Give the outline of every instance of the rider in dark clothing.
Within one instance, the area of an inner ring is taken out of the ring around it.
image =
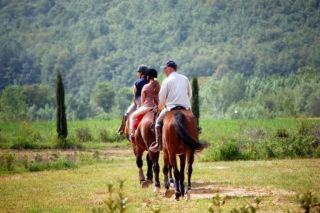
[[[139,78],[139,79],[135,81],[133,91],[134,95],[134,99],[130,106],[128,108],[126,112],[123,116],[122,123],[118,131],[119,134],[123,134],[126,121],[128,118],[129,114],[136,110],[136,109],[140,107],[141,103],[141,93],[143,86],[147,84],[148,82],[145,75],[148,68],[146,65],[143,64],[138,66],[137,74]]]

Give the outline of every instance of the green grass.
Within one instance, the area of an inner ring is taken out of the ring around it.
[[[182,200],[178,202],[154,194],[151,189],[142,189],[138,183],[138,175],[135,161],[133,154],[129,156],[107,156],[109,153],[99,154],[98,152],[115,148],[129,149],[130,143],[126,140],[117,136],[116,132],[121,120],[84,120],[86,121],[68,121],[69,139],[72,143],[80,144],[82,148],[79,152],[79,159],[75,165],[63,161],[36,163],[28,169],[24,168],[21,160],[11,172],[2,166],[0,181],[0,211],[9,212],[90,212],[94,208],[103,207],[103,200],[107,199],[107,187],[110,182],[117,182],[118,178],[126,180],[124,192],[128,197],[128,212],[152,212],[152,208],[161,208],[161,212],[206,212],[210,204],[210,199],[193,199],[189,201]],[[277,119],[255,120],[217,120],[201,119],[202,133],[199,138],[212,144],[211,148],[205,151],[198,156],[194,165],[193,184],[198,187],[218,189],[219,187],[244,188],[256,188],[264,190],[284,190],[297,193],[314,190],[319,197],[320,185],[320,159],[307,159],[283,160],[215,162],[200,162],[200,160],[212,160],[210,150],[214,150],[219,146],[227,148],[222,154],[233,158],[234,153],[242,157],[242,152],[238,153],[236,147],[230,146],[229,142],[240,145],[267,141],[271,148],[280,153],[276,158],[300,157],[280,149],[284,149],[287,142],[294,151],[296,139],[300,144],[298,148],[303,146],[312,126],[320,126],[320,119]],[[41,151],[42,154],[54,150],[56,146],[56,136],[55,125],[54,121],[42,122],[27,122],[5,123],[0,121],[0,148],[8,148],[51,149]],[[278,211],[285,211],[290,208],[297,211],[298,205],[295,201],[295,196],[291,194],[284,195],[276,193],[272,196],[263,197],[261,209],[267,212]],[[230,197],[224,207],[224,211],[229,211],[233,208],[238,208],[252,201],[252,197]],[[86,129],[86,134],[90,134],[90,140],[81,142],[75,132]],[[288,133],[288,139],[276,137],[278,131]],[[30,174],[30,171],[49,170]],[[102,130],[104,139],[100,139]],[[4,154],[11,151],[4,149]],[[320,150],[317,144],[318,152],[320,157]]]
[[[54,121],[33,122],[0,122],[0,148],[11,148],[22,149],[26,148],[31,149],[40,149],[55,148],[56,142],[56,135],[57,135]],[[127,147],[130,145],[124,138],[120,137],[115,133],[120,124],[120,120],[87,120],[83,121],[68,121],[68,130],[69,134],[68,137],[72,142],[81,144],[82,147],[86,149],[97,149],[115,147]],[[76,130],[81,128],[87,128],[92,136],[92,140],[84,142],[81,142],[76,136]],[[100,137],[100,132],[105,130],[107,137],[107,141],[102,141]]]
[[[162,212],[206,212],[210,203],[210,199],[192,199],[188,201],[182,200],[178,202],[165,198],[160,194],[153,194],[152,188],[142,189],[138,182],[138,172],[133,157],[121,157],[113,161],[89,165],[69,170],[53,171],[47,171],[35,173],[26,173],[10,176],[0,177],[0,205],[2,211],[17,212],[89,212],[94,208],[103,206],[102,202],[108,198],[107,189],[110,182],[116,183],[118,179],[125,179],[124,193],[128,198],[128,207],[127,212],[151,212],[152,208],[160,207]],[[320,159],[304,159],[302,160],[247,161],[219,162],[204,163],[196,161],[194,165],[194,171],[192,181],[194,186],[199,185],[203,188],[210,187],[216,189],[222,186],[231,187],[255,188],[269,190],[283,190],[300,193],[311,189],[319,194],[320,188]],[[275,194],[262,199],[261,209],[268,212],[285,210],[289,208],[297,211],[298,207],[294,195]],[[252,197],[229,197],[223,210],[229,210],[240,207],[251,202]],[[163,178],[161,173],[161,184]]]
[[[280,118],[276,119],[268,119],[246,120],[222,120],[204,119],[200,119],[200,125],[202,129],[202,133],[200,136],[201,139],[211,142],[219,141],[222,138],[235,137],[244,134],[245,130],[256,129],[264,129],[268,131],[274,132],[278,129],[287,129],[291,133],[297,132],[300,124],[301,120],[304,120],[310,123],[320,125],[320,118],[297,119],[291,118]]]

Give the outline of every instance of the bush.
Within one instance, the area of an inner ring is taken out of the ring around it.
[[[1,168],[7,171],[13,171],[15,167],[15,165],[16,159],[15,154],[10,153],[6,153],[0,156],[0,168]]]
[[[99,132],[99,138],[101,142],[108,142],[108,140],[109,142],[108,133],[106,129],[101,129]]]
[[[91,141],[92,140],[92,136],[90,132],[89,128],[77,128],[75,131],[76,137],[78,141],[83,142]]]
[[[79,144],[75,143],[73,139],[57,138],[56,141],[56,148],[65,149],[80,149],[83,147]]]
[[[239,150],[239,145],[234,141],[229,141],[231,142],[224,143],[220,148],[220,159],[223,160],[233,160],[240,159],[241,157],[240,148]]]
[[[42,171],[46,170],[57,169],[55,170],[64,169],[75,168],[77,167],[76,163],[68,159],[62,159],[52,162],[45,163],[43,162],[35,162],[30,165],[29,170],[29,171],[34,172]]]
[[[277,137],[282,138],[288,138],[289,136],[289,134],[287,130],[285,129],[277,129],[276,134]]]
[[[210,148],[204,151],[204,155],[201,157],[201,161],[207,162],[210,161],[216,161],[220,160],[220,151],[217,147],[211,146],[210,147]]]

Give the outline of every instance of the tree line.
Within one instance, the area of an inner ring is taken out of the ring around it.
[[[54,105],[52,89],[55,84],[55,68],[59,66],[65,83],[67,114],[71,119],[81,119],[98,116],[108,117],[112,114],[121,114],[131,99],[131,86],[135,79],[135,69],[138,64],[145,63],[158,69],[160,64],[169,58],[175,59],[179,66],[178,71],[187,75],[190,79],[195,76],[200,79],[200,91],[201,113],[216,117],[246,117],[298,115],[302,114],[315,116],[319,114],[312,109],[317,102],[318,81],[314,80],[311,87],[298,78],[308,74],[310,69],[316,78],[320,72],[320,44],[318,36],[320,32],[320,0],[314,0],[253,0],[181,0],[164,0],[160,2],[153,0],[111,1],[97,0],[88,2],[83,0],[77,1],[38,0],[32,1],[5,0],[0,2],[0,87],[2,116],[7,117],[8,102],[15,103],[21,108],[11,116],[27,117],[32,120],[52,119],[54,115]],[[291,85],[287,79],[298,79]],[[7,100],[13,93],[17,95],[11,100]],[[103,100],[104,96],[109,97],[108,101]],[[36,96],[44,98],[37,100]]]

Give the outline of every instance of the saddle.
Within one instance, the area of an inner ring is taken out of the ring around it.
[[[177,106],[172,109],[169,111],[178,110],[186,110],[186,108],[182,106]]]

